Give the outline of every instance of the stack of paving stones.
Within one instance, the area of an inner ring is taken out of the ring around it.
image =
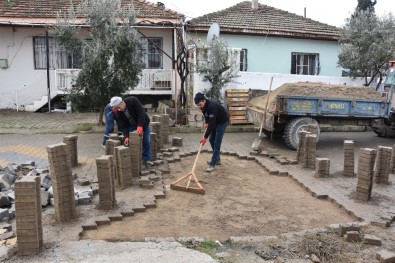
[[[395,174],[395,145],[393,145],[392,148],[391,162],[390,167],[390,173]]]
[[[160,149],[163,148],[161,144],[162,140],[162,135],[161,126],[162,126],[160,122],[150,122],[151,129],[150,127],[151,132],[156,134],[157,136],[156,152],[159,153]]]
[[[312,134],[316,134],[317,136],[318,132],[318,126],[315,124],[308,124],[306,128],[306,132],[307,131]]]
[[[113,209],[116,204],[115,189],[115,182],[114,167],[113,163],[114,156],[107,155],[96,159],[97,171],[97,175],[99,187],[99,207],[104,210],[109,210]]]
[[[164,145],[169,144],[170,125],[169,124],[170,115],[168,114],[161,114],[162,118],[163,134],[163,143]]]
[[[106,155],[114,155],[115,153],[115,147],[117,147],[121,145],[121,143],[119,139],[117,140],[109,139],[106,141],[105,154]]]
[[[55,215],[57,221],[66,222],[71,220],[75,218],[75,202],[73,180],[69,153],[66,144],[60,143],[61,144],[51,145],[47,146],[47,150],[49,162],[50,171],[54,197]]]
[[[183,138],[181,137],[173,137],[172,140],[172,146],[175,147],[182,147],[183,145]]]
[[[130,156],[132,171],[132,176],[135,177],[140,177],[141,168],[142,164],[142,136],[141,136],[135,131],[129,133],[129,144]]]
[[[343,176],[353,177],[355,175],[354,170],[354,141],[352,140],[345,140],[344,143],[344,161]]]
[[[296,160],[301,163],[304,163],[305,154],[306,150],[306,136],[311,133],[306,131],[302,131],[298,133],[299,139],[297,150],[297,153]]]
[[[356,199],[362,201],[367,201],[370,199],[372,190],[373,178],[374,174],[373,169],[374,171],[375,160],[377,152],[375,149],[365,148],[361,148],[359,153],[358,164],[358,169],[357,176],[358,176],[356,192]]]
[[[71,166],[73,167],[77,165],[78,163],[78,153],[77,144],[78,136],[76,135],[70,135],[68,136],[64,136],[63,139],[63,143],[65,143],[68,147],[70,154]]]
[[[153,162],[157,160],[158,147],[157,146],[158,143],[157,134],[152,132],[150,134],[150,151],[151,161]]]
[[[34,176],[25,176],[15,182],[15,196],[16,218],[17,239],[18,255],[25,256],[37,255],[42,250],[43,243],[42,213],[40,191],[40,177]]]
[[[379,146],[378,149],[377,154],[377,158],[375,171],[374,178],[375,183],[382,184],[389,184],[390,165],[391,161],[392,148],[390,147]]]
[[[152,118],[153,122],[159,122],[160,124],[160,131],[153,131],[158,134],[158,139],[160,147],[159,149],[165,148],[164,147],[164,143],[166,139],[164,137],[164,129],[163,116],[159,115],[153,115]]]
[[[315,167],[316,151],[317,135],[315,134],[307,134],[305,140],[305,147],[303,167],[308,168],[314,169]]]
[[[132,167],[131,156],[130,157],[131,152],[129,148],[124,146],[119,146],[115,148],[116,178],[116,185],[120,186],[121,188],[125,188],[132,185],[133,183]]]
[[[320,178],[325,177],[323,178],[327,178],[329,177],[330,165],[330,160],[327,158],[316,158],[315,169],[315,177]]]

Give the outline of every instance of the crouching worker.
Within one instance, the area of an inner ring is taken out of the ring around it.
[[[140,102],[137,98],[133,96],[129,96],[123,100],[121,97],[113,97],[110,102],[112,108],[116,113],[117,118],[123,133],[125,137],[124,142],[125,146],[129,146],[129,133],[137,130],[138,134],[143,137],[142,154],[142,158],[145,163],[151,160],[150,155],[150,130],[149,126],[150,120],[148,116]]]
[[[228,115],[225,109],[222,105],[215,101],[207,99],[203,94],[199,92],[195,95],[194,99],[195,103],[202,112],[204,116],[205,122],[205,126],[206,130],[200,142],[204,145],[206,142],[208,137],[210,137],[209,140],[211,147],[213,151],[212,157],[208,164],[207,172],[211,172],[215,170],[215,165],[219,165],[221,161],[220,158],[221,145],[225,130],[228,124]]]

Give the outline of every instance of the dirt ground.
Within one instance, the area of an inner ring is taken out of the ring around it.
[[[333,204],[327,201],[314,198],[289,177],[278,177],[269,175],[254,161],[240,160],[230,156],[222,156],[222,165],[217,166],[215,172],[211,173],[204,172],[207,166],[206,162],[209,158],[210,154],[202,154],[197,164],[196,173],[206,190],[205,195],[176,191],[169,189],[169,184],[176,179],[190,171],[195,157],[188,157],[179,162],[170,165],[170,175],[164,175],[166,188],[166,199],[158,200],[157,207],[135,215],[120,222],[114,222],[107,226],[101,226],[98,230],[85,232],[84,238],[89,239],[118,240],[142,240],[146,237],[185,237],[196,236],[211,240],[219,240],[224,241],[233,236],[248,236],[273,235],[306,229],[322,227],[332,224],[355,221],[356,220]]]

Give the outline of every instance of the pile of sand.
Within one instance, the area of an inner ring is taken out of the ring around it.
[[[270,93],[268,104],[268,112],[274,112],[276,107],[276,101],[277,95],[302,96],[311,96],[320,97],[337,98],[358,99],[385,100],[380,93],[376,92],[373,88],[365,87],[354,87],[341,85],[337,85],[318,83],[300,82],[295,83],[288,83],[284,84]],[[249,101],[248,106],[262,110],[265,110],[267,101],[267,95],[263,96],[257,97]]]

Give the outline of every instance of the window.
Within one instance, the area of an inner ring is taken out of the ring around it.
[[[64,69],[81,68],[81,53],[76,54],[67,50],[62,46],[53,37],[48,38],[49,50],[49,68],[54,69]],[[47,69],[46,46],[46,41],[45,37],[33,37],[34,57],[35,69]]]
[[[319,75],[320,71],[319,56],[319,54],[305,53],[299,53],[294,52],[292,53],[291,68],[291,74],[306,75]]]
[[[141,38],[142,50],[141,56],[141,60],[146,69],[162,69],[163,67],[163,57],[162,53],[163,43],[163,39],[161,38],[153,38],[149,37],[151,38]]]
[[[247,49],[241,49],[240,54],[240,71],[247,71]]]

